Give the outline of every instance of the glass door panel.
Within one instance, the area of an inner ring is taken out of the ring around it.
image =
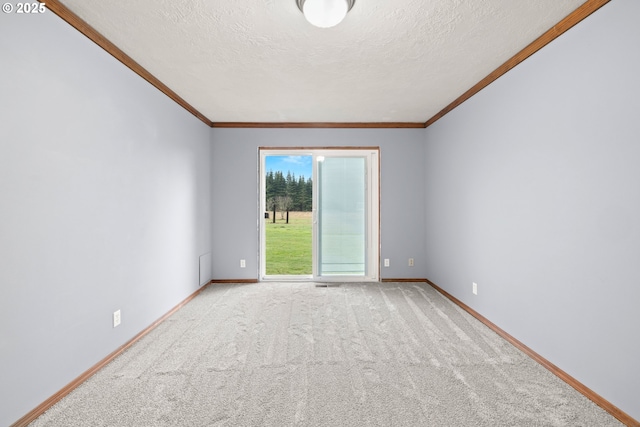
[[[375,148],[323,149],[306,148],[302,149],[260,149],[260,168],[261,173],[259,213],[260,217],[260,280],[374,281],[378,281],[379,265],[379,150]],[[296,182],[296,191],[292,191],[294,171],[284,196],[291,197],[293,205],[288,210],[290,215],[286,214],[283,201],[278,198],[278,180],[287,182],[286,178],[280,177],[293,161],[298,161],[311,158],[311,177],[307,178],[310,170],[298,171],[297,177],[304,175],[304,179]],[[300,259],[312,265],[303,269],[293,268]],[[288,165],[278,168],[272,163],[277,160],[286,160]],[[310,198],[312,212],[308,215],[303,215],[308,208]],[[307,222],[309,229],[300,229],[303,220]],[[296,197],[300,197],[300,207],[296,207]],[[305,193],[300,196],[299,189],[304,189]]]
[[[317,214],[317,228],[318,276],[366,276],[366,224],[367,220],[366,211],[366,162],[364,157],[320,157],[316,163],[318,179]]]

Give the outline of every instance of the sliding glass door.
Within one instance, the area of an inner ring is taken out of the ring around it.
[[[367,220],[366,213],[366,159],[362,157],[337,157],[317,156],[316,168],[317,172],[316,203],[314,229],[316,238],[317,257],[316,276],[321,277],[347,275],[352,276],[366,276],[366,244],[367,240],[366,225]]]
[[[280,268],[280,274],[268,274],[274,270],[270,264],[274,258],[271,254],[281,253],[273,244],[278,238],[273,232],[287,233],[287,227],[293,229],[293,224],[284,224],[278,229],[265,218],[261,232],[261,279],[292,280],[309,279],[321,281],[349,281],[378,280],[379,239],[378,234],[379,215],[378,192],[378,149],[331,149],[281,150],[262,149],[261,159],[263,182],[275,172],[266,169],[269,156],[288,156],[295,158],[308,155],[312,155],[312,212],[311,216],[312,246],[312,275],[290,274]],[[267,212],[271,207],[266,195],[267,187],[262,184],[261,212]],[[276,171],[276,175],[287,175],[289,171]],[[293,261],[297,254],[292,253],[287,256]]]

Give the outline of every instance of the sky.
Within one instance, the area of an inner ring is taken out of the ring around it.
[[[265,161],[266,171],[273,170],[274,172],[278,171],[282,171],[285,177],[286,177],[288,171],[295,175],[296,179],[303,175],[307,179],[312,177],[312,156],[266,156]]]

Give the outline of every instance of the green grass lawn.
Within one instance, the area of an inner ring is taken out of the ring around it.
[[[280,212],[276,217],[276,223],[272,223],[272,219],[265,219],[266,245],[266,275],[312,275],[312,226],[310,213],[303,213],[291,212],[288,225],[284,219],[280,219]]]

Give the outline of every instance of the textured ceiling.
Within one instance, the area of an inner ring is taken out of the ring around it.
[[[63,4],[94,28],[213,122],[425,122],[523,48],[580,6],[585,0],[359,0],[342,23],[330,29],[319,29],[308,24],[293,0],[60,0]]]

